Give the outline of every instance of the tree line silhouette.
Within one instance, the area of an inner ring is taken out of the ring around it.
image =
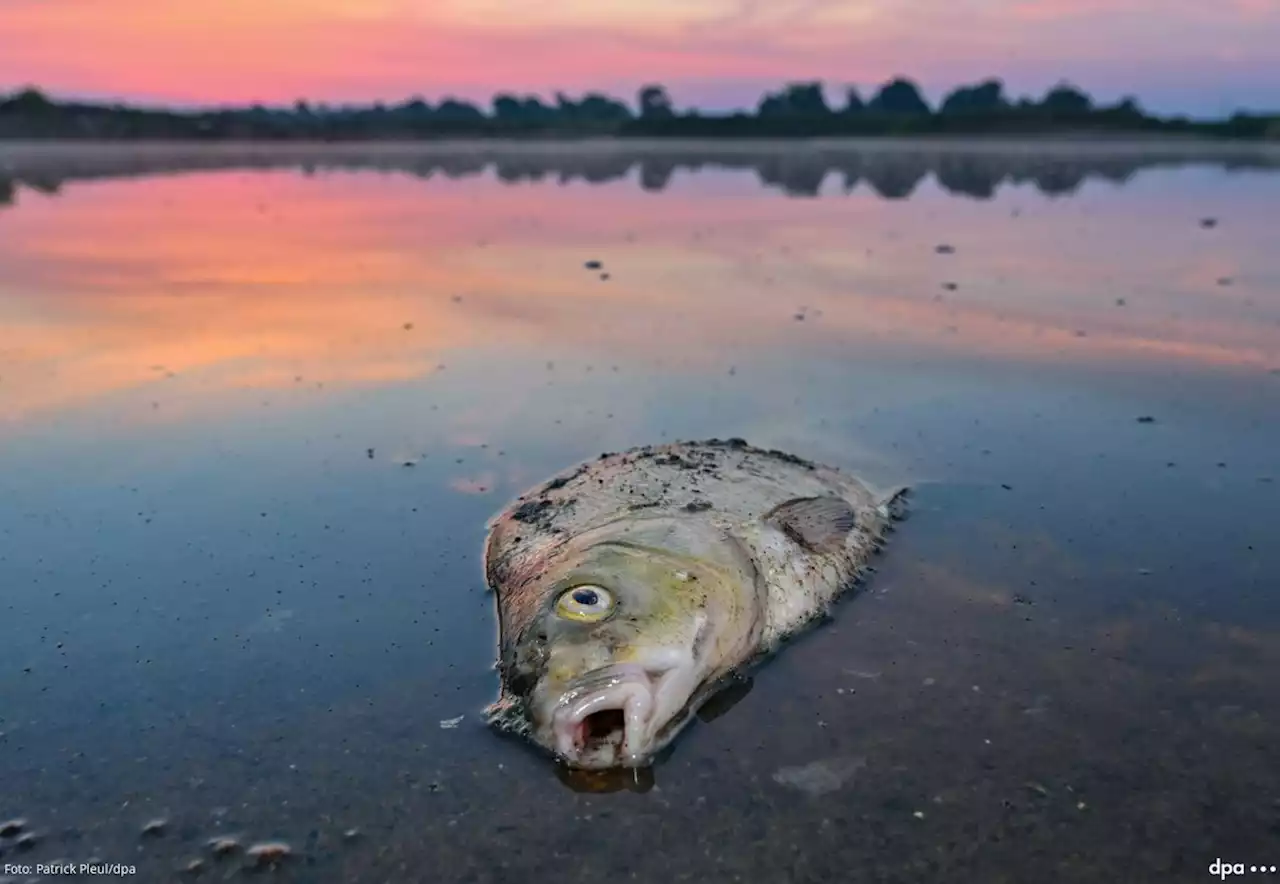
[[[896,76],[864,99],[855,87],[845,90],[842,105],[830,106],[822,82],[792,83],[762,97],[753,112],[716,113],[677,110],[665,86],[648,84],[638,91],[635,109],[613,97],[591,91],[577,100],[559,92],[551,103],[534,96],[503,93],[495,96],[489,109],[449,97],[434,105],[419,97],[398,104],[344,105],[313,104],[300,100],[290,107],[255,106],[209,110],[185,110],[55,101],[36,88],[24,88],[0,100],[0,138],[361,140],[416,139],[451,136],[526,137],[610,135],[624,137],[809,137],[828,136],[1028,134],[1066,132],[1194,134],[1230,138],[1280,138],[1280,114],[1237,113],[1221,120],[1203,121],[1147,114],[1132,97],[1104,106],[1070,83],[1059,83],[1038,99],[1009,97],[998,78],[955,88],[934,108],[912,80]]]

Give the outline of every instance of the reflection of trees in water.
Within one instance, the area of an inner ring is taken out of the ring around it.
[[[1010,151],[934,147],[901,150],[830,147],[792,149],[689,147],[631,150],[625,148],[511,150],[479,145],[471,147],[367,151],[354,148],[259,151],[176,149],[171,153],[86,152],[61,165],[53,158],[10,159],[6,177],[0,178],[0,206],[13,203],[18,185],[55,195],[64,181],[231,169],[297,169],[307,176],[334,170],[399,172],[425,179],[438,175],[453,180],[493,173],[500,182],[581,181],[592,185],[619,182],[636,172],[640,188],[653,192],[665,191],[677,171],[694,172],[708,169],[753,172],[760,184],[795,197],[818,197],[827,179],[835,174],[847,194],[863,181],[880,199],[909,199],[929,175],[948,193],[984,200],[992,199],[1003,184],[1029,184],[1047,196],[1072,195],[1090,178],[1123,185],[1142,169],[1208,163],[1229,169],[1276,169],[1280,162],[1268,155],[1215,159],[1192,150],[1179,151],[1108,153],[1104,150],[1086,150],[1075,156],[1062,150],[1036,155],[1029,149]]]

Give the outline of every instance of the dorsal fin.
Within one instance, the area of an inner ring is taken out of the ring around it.
[[[848,535],[857,525],[857,513],[849,502],[841,498],[832,496],[791,499],[776,507],[765,516],[765,521],[779,529],[791,539],[803,547],[813,552],[826,553],[838,551],[843,548]]]

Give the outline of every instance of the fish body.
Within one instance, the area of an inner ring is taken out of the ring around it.
[[[604,456],[566,471],[521,496],[490,522],[484,561],[486,580],[497,597],[501,694],[488,715],[494,725],[521,732],[574,768],[598,769],[647,766],[717,690],[788,637],[826,614],[834,600],[862,577],[890,527],[903,491],[881,496],[847,473],[733,439],[650,446]]]

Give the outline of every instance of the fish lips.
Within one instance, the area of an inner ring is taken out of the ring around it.
[[[573,682],[561,695],[552,714],[552,729],[555,753],[572,766],[594,769],[643,765],[652,751],[651,719],[655,708],[661,673],[655,673],[638,664],[615,664],[591,671]],[[591,718],[602,713],[616,713],[612,716],[596,720],[606,722],[605,733],[598,733]],[[621,734],[616,726],[620,717]]]

